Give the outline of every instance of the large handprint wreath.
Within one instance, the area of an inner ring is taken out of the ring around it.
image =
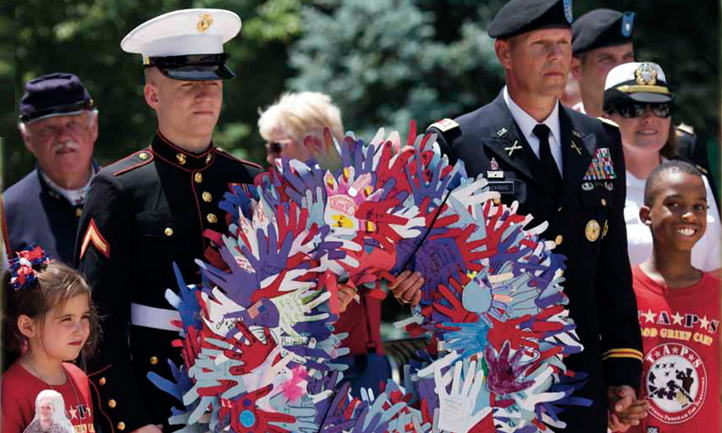
[[[541,238],[545,223],[526,230],[532,217],[516,214],[517,207],[502,204],[483,178],[468,178],[461,162],[452,167],[438,149],[433,133],[417,137],[413,123],[405,146],[394,131],[387,138],[382,128],[368,144],[349,133],[339,144],[327,130],[323,140],[307,137],[305,143],[315,157],[307,162],[292,160],[258,176],[253,189],[232,185],[221,205],[232,221],[226,233],[205,233],[219,245],[219,254],[198,263],[204,280],[200,286],[187,285],[177,271],[179,294],[169,290],[165,296],[180,313],[183,321],[177,346],[183,353],[184,365],[172,366],[173,380],[149,373],[149,379],[179,400],[169,423],[183,425],[182,432],[198,431],[335,433],[408,432],[536,432],[564,426],[557,413],[564,405],[589,403],[572,395],[585,379],[566,369],[562,358],[583,349],[565,307],[567,299],[562,290],[564,258],[551,252],[554,244]],[[437,345],[435,359],[423,351],[407,366],[403,385],[388,381],[378,396],[364,390],[360,399],[350,397],[348,384],[341,386],[344,366],[333,361],[349,351],[341,346],[346,335],[334,333],[333,323],[338,317],[338,280],[357,288],[364,297],[378,295],[381,281],[413,268],[425,276],[421,301],[410,318],[398,323],[413,335],[432,334]]]

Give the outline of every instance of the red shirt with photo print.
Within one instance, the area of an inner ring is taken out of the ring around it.
[[[643,341],[644,361],[640,395],[650,402],[650,412],[640,425],[630,428],[627,432],[642,433],[669,433],[718,432],[722,431],[720,395],[720,341],[719,336],[721,293],[721,280],[706,272],[698,283],[690,287],[673,289],[655,283],[638,266],[633,271],[633,285],[637,300],[639,319]]]
[[[22,433],[32,421],[35,415],[36,397],[42,390],[53,389],[63,395],[67,417],[75,429],[76,433],[95,433],[94,427],[91,396],[88,377],[80,368],[70,363],[63,363],[69,380],[65,384],[50,386],[27,371],[21,366],[19,362],[15,362],[2,376],[2,420],[1,433]]]

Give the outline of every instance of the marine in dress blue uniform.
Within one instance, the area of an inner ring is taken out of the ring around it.
[[[6,216],[8,224],[8,240],[13,250],[20,250],[33,243],[41,245],[48,255],[67,264],[72,264],[76,233],[84,202],[84,195],[90,182],[88,177],[86,186],[75,191],[67,192],[51,180],[49,176],[42,168],[40,163],[54,164],[59,162],[44,159],[26,176],[6,190],[4,194]],[[88,91],[76,75],[67,73],[54,73],[41,76],[26,83],[25,92],[20,102],[20,121],[25,129],[31,124],[48,118],[64,116],[73,117],[95,109],[94,103]],[[90,166],[90,175],[94,174],[98,168],[94,162],[88,160],[88,166],[80,168],[85,171]],[[92,146],[91,142],[82,146]]]
[[[492,103],[452,120],[445,119],[432,125],[429,129],[439,134],[438,141],[443,153],[449,156],[451,162],[463,161],[470,176],[484,175],[492,189],[501,193],[501,201],[508,205],[518,200],[520,214],[532,214],[537,224],[545,220],[550,224],[542,236],[557,243],[556,251],[567,257],[564,288],[569,298],[568,306],[584,348],[583,352],[566,358],[565,363],[572,371],[587,373],[587,382],[577,395],[593,400],[591,407],[573,407],[561,414],[569,432],[607,432],[607,391],[610,386],[626,385],[638,389],[642,364],[641,341],[626,245],[626,233],[623,215],[625,192],[625,170],[618,127],[588,117],[561,105],[558,100],[546,123],[558,144],[554,161],[547,161],[551,168],[543,166],[544,154],[541,138],[537,140],[537,152],[531,147],[528,135],[537,122],[530,115],[523,128],[516,120],[511,107],[523,118],[506,87]],[[502,9],[488,28],[490,36],[501,39],[543,28],[568,28],[571,21],[571,3],[554,0],[513,0]],[[554,182],[548,170],[556,170],[561,182]]]
[[[178,291],[172,263],[177,264],[187,284],[200,284],[200,274],[193,260],[202,258],[213,246],[203,232],[209,230],[224,233],[226,229],[225,213],[219,209],[219,203],[232,184],[251,184],[261,167],[236,158],[214,146],[210,140],[202,152],[191,152],[162,135],[163,124],[159,122],[159,129],[149,146],[101,170],[93,181],[81,220],[76,245],[76,255],[80,268],[94,288],[94,299],[105,318],[103,325],[103,341],[97,356],[88,361],[90,379],[99,396],[96,406],[96,418],[107,422],[103,427],[104,433],[135,430],[148,425],[165,424],[164,431],[172,430],[166,425],[173,406],[182,407],[182,403],[156,388],[146,377],[150,371],[165,377],[172,377],[167,360],[182,365],[181,351],[170,344],[179,334],[172,322],[181,318],[164,297],[167,288]],[[240,32],[241,22],[237,15],[229,11],[192,9],[165,14],[139,26],[125,38],[122,47],[127,51],[142,53],[145,68],[157,68],[164,77],[187,82],[228,79],[234,76],[225,64],[224,43]]]

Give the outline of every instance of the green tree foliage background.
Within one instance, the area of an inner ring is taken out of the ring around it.
[[[88,87],[100,109],[100,136],[95,157],[104,164],[148,144],[155,127],[154,113],[143,103],[141,58],[121,52],[119,44],[123,36],[141,22],[165,12],[187,7],[215,7],[233,10],[243,18],[242,36],[225,45],[238,78],[225,84],[225,106],[214,142],[242,157],[262,163],[264,151],[256,126],[259,108],[269,105],[285,90],[314,90],[329,93],[342,110],[345,127],[366,137],[381,125],[406,132],[411,119],[417,120],[421,129],[437,119],[456,116],[493,100],[503,84],[503,74],[493,54],[493,43],[485,33],[486,24],[506,1],[498,0],[259,0],[184,1],[180,0],[27,0],[15,6],[15,26],[0,20],[0,32],[11,32],[16,42],[15,107],[21,95],[24,82],[46,72],[65,71],[77,73]],[[675,0],[578,0],[573,4],[576,17],[597,6],[637,12],[635,35],[637,59],[660,62],[678,91],[676,119],[694,126],[703,142],[714,152],[718,145],[720,91],[719,86],[719,3],[710,1],[683,4]],[[32,168],[33,158],[25,150],[14,126],[15,116],[5,115],[1,122],[10,131],[5,147],[5,186],[12,184]],[[0,78],[7,68],[8,61],[0,58]]]

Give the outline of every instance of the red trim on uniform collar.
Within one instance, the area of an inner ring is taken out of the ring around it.
[[[155,139],[150,147],[152,152],[160,159],[176,167],[186,171],[190,171],[201,170],[211,165],[215,157],[214,146],[212,141],[206,150],[198,154],[190,152],[174,144],[170,141],[158,130],[157,130]]]

